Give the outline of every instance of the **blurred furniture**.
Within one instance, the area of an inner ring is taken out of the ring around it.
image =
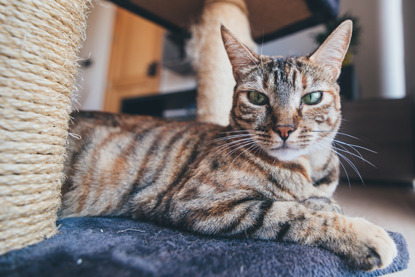
[[[157,92],[158,70],[158,59],[160,52],[157,35],[159,33],[154,26],[147,26],[147,30],[142,29],[138,22],[133,24],[134,18],[123,12],[119,11],[117,15],[116,25],[114,33],[115,37],[110,66],[109,82],[105,104],[105,111],[118,111],[120,104],[120,99],[145,94]],[[253,38],[260,43],[286,35],[307,28],[334,18],[338,12],[340,0],[316,0],[312,1],[304,0],[245,0],[249,15],[249,22]],[[205,4],[213,1],[199,0],[172,0],[168,1],[158,0],[110,0],[124,8],[164,27],[176,36],[181,37],[181,42],[190,37],[190,27],[199,22]],[[225,91],[222,95],[226,95],[231,98],[232,90],[224,86]],[[208,98],[216,98],[202,89],[201,94]],[[236,5],[241,4],[234,0],[225,1]],[[155,72],[156,76],[145,76],[149,72]],[[210,99],[205,106],[216,102]],[[140,64],[133,67],[135,61],[140,61]],[[233,80],[231,73],[229,71],[229,79]],[[219,117],[225,117],[228,111],[224,111],[224,115]],[[227,104],[222,108],[227,110]],[[224,59],[228,62],[225,54]]]
[[[336,17],[339,9],[340,0],[245,0],[249,13],[249,20],[251,26],[252,36],[256,42],[260,43],[275,39],[313,26]],[[188,38],[190,35],[190,30],[191,25],[197,22],[202,12],[204,0],[111,0],[112,2],[156,23],[170,31]]]
[[[414,130],[414,124],[411,119],[413,111],[413,106],[409,97],[404,99],[361,99],[358,101],[343,101],[343,120],[340,132],[344,133],[348,135],[339,134],[336,139],[352,145],[358,145],[358,147],[353,147],[367,160],[374,164],[372,165],[363,161],[357,157],[348,154],[339,146],[340,153],[346,156],[356,166],[362,177],[365,183],[370,183],[394,185],[411,186],[415,176],[415,148],[414,150],[415,143],[413,134]],[[348,162],[341,158],[342,162],[346,168],[350,178],[354,181],[361,182],[360,178],[356,172],[348,164]],[[346,146],[350,152],[358,156],[359,154],[354,150]],[[375,153],[359,148],[359,146],[373,150]],[[342,177],[346,180],[347,178],[343,171]],[[354,138],[346,135],[357,137]]]
[[[153,93],[157,93],[160,80],[160,69],[162,49],[162,41],[164,32],[162,28],[147,20],[137,16],[121,8],[117,8],[114,29],[107,84],[104,106],[104,110],[110,112],[119,112],[121,100],[126,97],[134,97]]]
[[[189,90],[178,92],[160,95],[156,95],[133,98],[127,98],[122,101],[121,112],[123,113],[143,115],[148,115],[183,121],[186,120],[195,120],[196,112],[195,113],[197,92],[196,90]]]

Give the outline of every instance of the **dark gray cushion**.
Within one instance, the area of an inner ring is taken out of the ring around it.
[[[146,223],[123,218],[100,218],[69,218],[58,221],[60,233],[47,240],[20,250],[12,251],[0,257],[0,276],[195,276],[328,276],[377,276],[405,269],[408,263],[409,257],[406,243],[402,235],[395,233],[390,233],[398,246],[399,254],[392,265],[387,269],[370,272],[356,271],[343,264],[339,257],[324,249],[280,242],[245,239],[230,239],[205,237],[165,228]]]

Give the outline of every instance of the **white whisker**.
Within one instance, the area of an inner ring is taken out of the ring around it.
[[[315,132],[330,133],[337,133],[335,134],[346,136],[357,140],[361,140],[360,139],[356,137],[342,132],[330,130],[313,130],[309,132]]]
[[[338,140],[333,140],[337,143],[341,143],[340,144],[346,145],[352,148],[353,147],[359,148],[360,149],[365,150],[369,152],[377,154],[377,152],[368,148],[353,144],[349,144]]]
[[[337,155],[338,155],[346,161],[352,168],[356,173],[364,185],[364,182],[362,177],[356,166],[354,165],[352,161],[342,154],[341,154],[337,152],[336,151]]]
[[[351,190],[351,185],[348,173],[345,167],[339,158],[338,160],[344,171],[346,175],[347,180],[348,180],[349,187]]]
[[[345,133],[339,132],[337,132],[337,134],[349,137],[357,140],[361,140],[361,139],[351,135]]]
[[[241,145],[237,145],[237,147],[233,149],[229,152],[225,158],[226,159],[228,158],[234,153],[240,149],[248,146],[255,143],[254,141],[250,141],[250,142],[245,143]]]
[[[211,150],[219,150],[219,151],[224,149],[228,147],[231,147],[238,144],[242,142],[251,141],[252,141],[252,138],[242,138],[244,139],[240,139],[223,144],[219,145]]]
[[[241,150],[241,153],[232,160],[231,164],[240,156],[247,151],[251,150],[252,146],[253,148],[258,147],[255,143],[254,141],[253,144],[246,149],[245,148],[242,152]]]
[[[376,168],[376,166],[372,163],[365,159],[363,157],[350,152],[351,151],[346,150],[338,149],[340,148],[332,147],[337,151],[339,151],[347,153],[353,156],[358,158],[363,161]]]
[[[335,147],[336,145],[340,147],[346,151],[350,151],[341,143],[337,143],[339,142],[335,140],[333,140],[333,146]],[[359,157],[363,159],[363,157],[360,152],[358,152],[355,148],[351,147],[359,156]]]

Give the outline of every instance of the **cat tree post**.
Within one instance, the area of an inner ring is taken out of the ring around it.
[[[60,190],[63,177],[62,173],[72,96],[75,86],[75,78],[78,68],[77,57],[84,35],[88,0],[48,0],[44,1],[28,0],[0,0],[0,181],[0,254],[35,243],[53,235],[57,232],[56,223],[57,213],[60,203]]]
[[[250,25],[248,19],[248,11],[244,0],[205,0],[203,12],[199,23],[192,28],[192,39],[190,43],[190,48],[194,66],[197,72],[198,82],[197,111],[197,117],[198,121],[208,122],[223,125],[229,124],[229,115],[232,104],[232,98],[235,82],[233,77],[231,65],[226,54],[221,37],[220,30],[220,25],[223,24],[245,44],[252,49],[257,48],[251,36]]]

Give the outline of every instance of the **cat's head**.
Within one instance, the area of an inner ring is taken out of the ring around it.
[[[339,86],[337,80],[340,74],[341,65],[349,46],[352,30],[352,22],[348,20],[340,25],[313,54],[307,57],[281,57],[259,56],[250,50],[222,26],[222,36],[226,51],[231,62],[236,83],[233,99],[233,105],[230,117],[230,125],[237,129],[245,130],[250,133],[250,138],[268,155],[282,161],[289,161],[301,156],[329,147],[340,125],[341,121]]]

